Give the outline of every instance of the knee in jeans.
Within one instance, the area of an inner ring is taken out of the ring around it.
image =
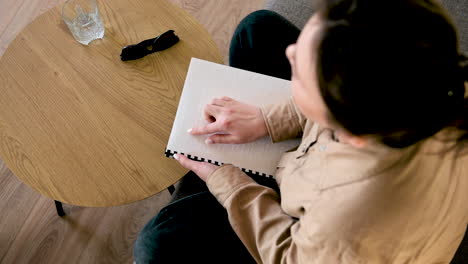
[[[152,230],[147,230],[145,227],[138,235],[133,248],[133,254],[134,260],[138,263],[147,263],[151,262],[147,260],[153,259],[152,258],[154,253],[154,249],[156,245],[158,242],[158,238],[157,233],[152,232]]]
[[[146,255],[147,254],[146,249],[147,251],[147,247],[145,245],[145,241],[143,241],[147,238],[142,234],[140,233],[137,237],[137,238],[134,244],[134,253],[133,251],[134,259],[136,260],[140,259]]]
[[[264,29],[271,28],[272,22],[277,21],[280,15],[275,12],[268,10],[258,10],[251,13],[244,18],[239,24],[235,33],[239,33],[245,30],[254,31],[263,31]]]

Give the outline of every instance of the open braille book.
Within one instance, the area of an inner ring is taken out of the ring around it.
[[[289,140],[273,144],[268,136],[251,143],[243,144],[205,144],[205,140],[209,135],[191,135],[186,130],[207,124],[203,117],[203,107],[214,98],[226,96],[242,102],[259,106],[283,102],[291,96],[290,87],[290,81],[243,70],[202,60],[192,57],[175,118],[165,153],[167,157],[173,157],[173,154],[181,153],[194,160],[209,162],[216,165],[228,163],[238,167],[245,172],[264,176],[273,177],[279,160],[283,153],[299,145],[299,140]]]

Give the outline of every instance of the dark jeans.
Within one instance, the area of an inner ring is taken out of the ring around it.
[[[134,251],[135,260],[137,264],[156,263],[192,263],[196,264],[223,263],[256,263],[233,230],[229,222],[227,213],[210,192],[204,191],[176,201],[163,208],[158,215],[149,221],[140,233],[135,244]],[[235,67],[290,80],[291,70],[284,52],[287,46],[295,42],[301,31],[275,12],[260,10],[249,15],[240,23],[233,36],[230,49],[230,65]],[[250,175],[259,183],[278,190],[275,180],[264,177]]]

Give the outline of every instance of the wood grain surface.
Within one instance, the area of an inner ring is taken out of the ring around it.
[[[64,219],[56,216],[53,201],[39,194],[18,180],[8,168],[0,161],[0,263],[5,264],[13,263],[17,264],[26,263],[132,263],[132,246],[137,233],[147,221],[157,213],[169,200],[169,192],[162,192],[145,200],[122,206],[102,208],[86,208],[64,205],[67,215]],[[186,10],[202,24],[212,36],[226,61],[228,47],[231,35],[235,27],[244,16],[252,11],[261,7],[263,0],[169,0]],[[36,17],[62,1],[58,0],[0,0],[0,57],[17,34]]]
[[[195,21],[183,10],[164,0],[101,1],[100,8],[106,30],[104,39],[94,41],[88,46],[81,45],[72,38],[68,29],[60,19],[60,8],[51,9],[27,26],[10,45],[0,62],[0,153],[9,168],[25,183],[47,197],[67,203],[84,206],[113,206],[141,200],[157,193],[179,180],[185,171],[179,164],[163,156],[172,125],[188,66],[192,57],[218,62],[223,62],[218,49],[205,29]],[[134,61],[122,62],[120,56],[121,47],[154,37],[172,28],[182,40],[171,48]]]
[[[167,0],[177,5],[189,13],[208,31],[220,50],[225,62],[227,62],[229,46],[230,41],[235,28],[242,19],[249,13],[259,9],[263,6],[264,0]],[[0,57],[4,52],[9,44],[23,28],[39,15],[58,4],[62,4],[65,0],[0,0]]]

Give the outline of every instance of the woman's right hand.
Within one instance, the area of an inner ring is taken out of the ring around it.
[[[267,128],[260,109],[261,108],[240,102],[228,97],[214,98],[210,104],[206,104],[204,111],[204,118],[210,123],[205,126],[192,128],[189,132],[193,135],[200,135],[218,133],[208,137],[205,141],[208,144],[236,144],[252,142],[268,134]]]

